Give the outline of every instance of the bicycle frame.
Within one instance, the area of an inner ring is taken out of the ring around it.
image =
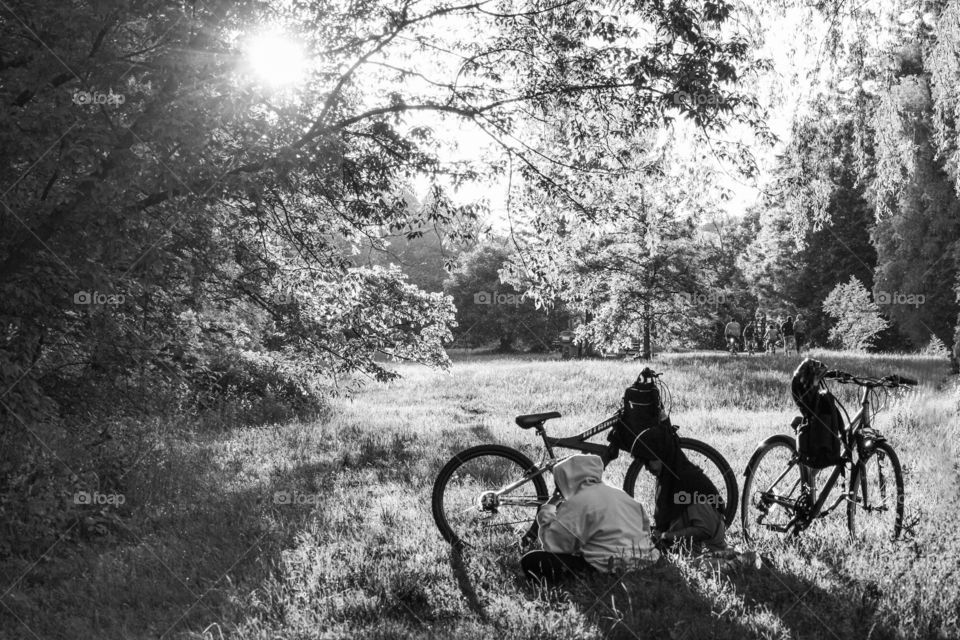
[[[507,504],[519,506],[538,506],[540,502],[534,502],[521,498],[514,501],[508,498],[504,501],[503,497],[538,476],[553,469],[561,460],[554,452],[554,447],[572,449],[587,453],[598,455],[604,460],[604,466],[617,456],[609,457],[610,446],[585,442],[590,438],[613,427],[620,418],[615,415],[577,435],[561,438],[556,438],[548,436],[542,423],[536,427],[536,433],[542,438],[547,455],[545,460],[528,471],[522,478],[494,492],[490,492],[490,497],[497,500],[498,504]]]
[[[828,515],[843,502],[849,499],[850,493],[846,491],[824,510],[824,505],[844,470],[847,462],[853,462],[853,445],[856,434],[865,429],[870,428],[870,387],[863,386],[859,393],[860,408],[852,419],[848,419],[848,423],[841,439],[844,450],[842,461],[834,466],[831,474],[807,514],[795,515],[785,526],[765,525],[769,529],[786,533],[802,519],[806,519],[808,522]],[[798,499],[785,499],[765,492],[765,496],[769,499],[771,504],[778,504],[794,511],[798,505]],[[812,493],[814,475],[807,469],[801,466],[801,480]],[[770,486],[776,486],[790,471],[796,465],[800,464],[799,457],[795,456],[784,471]]]
[[[591,453],[602,457],[605,465],[617,456],[608,459],[607,455],[611,446],[585,442],[594,436],[613,427],[619,420],[619,416],[615,415],[577,435],[561,438],[547,436],[545,429],[542,425],[537,429],[537,433],[543,440],[549,460],[556,461],[557,457],[552,448],[555,447],[578,450],[585,453]]]

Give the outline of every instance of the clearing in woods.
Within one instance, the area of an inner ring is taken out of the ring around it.
[[[960,492],[958,488],[958,387],[943,361],[921,357],[814,352],[827,365],[873,376],[896,372],[919,379],[922,385],[889,404],[876,423],[898,451],[905,471],[908,531],[901,542],[875,540],[850,548],[842,512],[814,525],[797,542],[758,549],[758,565],[720,573],[674,558],[643,573],[597,578],[546,591],[521,579],[515,557],[456,556],[440,538],[430,513],[430,492],[438,469],[457,451],[479,443],[501,443],[540,457],[535,435],[513,425],[515,414],[558,409],[564,416],[547,424],[551,434],[573,434],[611,414],[644,362],[565,361],[520,357],[458,357],[449,373],[403,364],[398,382],[370,385],[353,399],[338,399],[324,420],[195,436],[180,434],[130,483],[127,500],[138,506],[126,527],[129,535],[95,546],[63,550],[29,572],[5,600],[4,637],[28,637],[18,618],[43,638],[240,638],[439,637],[463,640],[486,638],[813,638],[960,637]],[[731,358],[725,352],[666,355],[649,364],[663,374],[673,398],[672,418],[683,434],[707,441],[726,456],[743,484],[742,471],[757,442],[774,433],[787,433],[794,411],[787,385],[798,358],[779,355]],[[608,475],[614,485],[630,460],[622,455]],[[740,546],[739,516],[729,535]],[[3,571],[12,577],[29,569],[12,565]]]

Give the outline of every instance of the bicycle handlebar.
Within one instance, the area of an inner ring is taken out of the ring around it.
[[[916,386],[920,383],[915,379],[911,378],[897,374],[893,374],[884,378],[893,384],[900,386],[900,385],[907,386]]]
[[[915,386],[919,384],[917,380],[897,374],[892,374],[882,378],[862,377],[858,377],[846,372],[837,370],[829,370],[823,375],[823,379],[827,379],[834,380],[841,383],[851,383],[859,386],[872,387],[886,387]]]

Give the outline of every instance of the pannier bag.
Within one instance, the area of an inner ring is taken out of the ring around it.
[[[793,425],[796,432],[798,451],[802,463],[812,468],[823,468],[839,464],[842,460],[841,450],[842,446],[841,438],[843,426],[842,416],[835,397],[825,389],[820,389],[814,377],[815,370],[824,366],[815,360],[807,359],[796,370],[792,384],[792,396],[802,415]]]
[[[620,414],[620,421],[612,430],[608,440],[622,450],[629,451],[635,457],[645,457],[642,452],[638,452],[635,448],[639,446],[636,437],[648,429],[667,429],[672,431],[668,417],[664,411],[657,385],[653,382],[637,382],[626,389]]]

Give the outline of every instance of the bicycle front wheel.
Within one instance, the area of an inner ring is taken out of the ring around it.
[[[796,456],[796,446],[794,438],[786,435],[776,435],[763,442],[754,453],[746,468],[741,508],[741,523],[745,539],[751,542],[768,541],[782,536],[793,528],[794,518],[799,508],[803,508],[801,467]]]
[[[686,457],[693,463],[700,467],[721,493],[725,500],[724,511],[724,521],[727,528],[733,523],[739,502],[739,493],[735,474],[727,461],[716,449],[701,441],[689,438],[679,438],[679,444]],[[652,476],[642,477],[643,463],[636,458],[630,466],[624,478],[624,491],[644,504],[655,504],[655,481]]]
[[[901,535],[904,511],[904,483],[900,462],[893,448],[885,441],[876,444],[870,453],[855,466],[850,480],[849,499],[847,510],[849,532],[853,537],[872,536],[896,540]]]
[[[432,510],[435,521],[444,539],[457,548],[469,547],[482,548],[492,551],[502,551],[517,544],[522,537],[535,534],[535,517],[538,507],[549,499],[546,482],[529,458],[517,450],[499,445],[481,445],[458,453],[441,470],[435,482],[432,495]]]

